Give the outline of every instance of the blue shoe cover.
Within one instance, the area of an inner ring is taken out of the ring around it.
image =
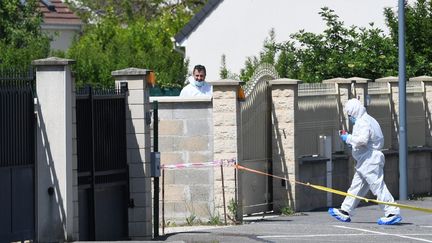
[[[328,211],[329,214],[333,217],[340,221],[345,222],[350,222],[351,220],[349,216],[350,215],[346,215],[339,211],[341,210],[334,208],[329,208]]]
[[[389,217],[383,217],[381,218],[377,221],[378,225],[392,225],[397,224],[402,221],[402,217],[399,215],[393,215]]]

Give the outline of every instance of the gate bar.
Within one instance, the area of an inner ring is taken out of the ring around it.
[[[223,169],[223,165],[222,162],[220,166],[221,172],[221,177],[222,187],[223,203],[224,219],[224,224],[227,225],[227,221],[226,206],[225,194],[224,177]]]
[[[90,112],[91,122],[91,129],[92,143],[91,147],[92,157],[92,162],[91,177],[92,179],[90,191],[91,195],[90,200],[91,200],[90,207],[90,233],[90,239],[95,240],[96,240],[96,216],[95,209],[96,211],[95,201],[96,203],[95,194],[95,183],[96,185],[95,176],[95,149],[94,147],[95,141],[94,126],[95,128],[94,119],[94,103],[93,90],[91,86],[89,86],[89,98],[91,106]]]
[[[154,220],[154,238],[158,237],[159,235],[159,176],[158,178],[157,176],[153,178],[154,182],[154,210],[153,214]],[[159,152],[158,145],[158,101],[154,101],[153,104],[153,136],[154,142],[153,151],[155,152]]]

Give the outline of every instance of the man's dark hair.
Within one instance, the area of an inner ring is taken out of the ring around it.
[[[206,70],[205,66],[201,65],[196,65],[193,70],[194,73],[196,69],[197,71],[201,72],[202,70],[204,73],[205,74],[206,74]]]

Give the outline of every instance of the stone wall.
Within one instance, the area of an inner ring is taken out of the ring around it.
[[[213,161],[213,126],[212,105],[211,98],[199,98],[187,99],[176,97],[151,97],[151,102],[158,101],[159,130],[158,142],[159,150],[161,153],[161,164],[171,165],[181,163],[185,163],[208,162]],[[165,170],[164,174],[165,206],[165,220],[167,224],[172,223],[182,224],[186,222],[186,218],[195,216],[197,220],[201,220],[205,222],[215,213],[214,198],[214,176],[212,167],[207,167],[203,168],[193,168],[169,170]]]
[[[407,162],[408,170],[408,188],[407,186],[408,195],[415,194],[423,194],[432,192],[432,167],[431,154],[432,150],[429,148],[412,148],[414,149],[409,149],[408,154]],[[385,169],[384,175],[386,184],[392,194],[395,198],[399,198],[399,159],[397,151],[389,151],[385,153],[386,158]]]
[[[301,185],[299,185],[298,188],[297,205],[296,210],[301,211],[305,211],[322,208],[330,206],[339,206],[345,198],[336,194],[332,194],[332,205],[328,205],[327,200],[327,192],[317,190],[313,188]],[[328,159],[323,157],[305,157],[299,159],[299,177],[298,181],[306,183],[310,183],[316,185],[326,186],[327,182],[326,163]],[[350,161],[348,156],[344,155],[333,155],[332,162],[332,188],[343,191],[347,191],[350,185],[352,176],[349,175],[350,166],[349,166],[352,161]]]
[[[149,99],[146,81],[148,70],[128,69],[114,72],[117,84],[127,81],[129,89],[127,105],[127,140],[130,188],[130,198],[134,200],[134,207],[129,208],[129,235],[131,239],[144,240],[152,238],[152,219],[151,210],[153,206],[151,201],[152,183],[150,172],[150,159],[151,143],[154,138],[148,122],[153,101],[158,100],[159,127],[158,142],[162,164],[170,165],[182,163],[207,162],[223,159],[238,159],[241,141],[239,133],[239,101],[237,94],[240,81],[222,80],[213,82],[214,97],[188,99],[176,97],[161,97]],[[79,240],[79,224],[77,182],[76,123],[72,77],[69,66],[74,60],[50,58],[34,61],[37,68],[37,92],[38,96],[37,111],[38,120],[37,135],[37,241]],[[289,206],[300,212],[328,206],[326,194],[297,184],[296,180],[325,186],[327,182],[325,161],[302,161],[298,149],[298,140],[303,138],[298,133],[296,111],[298,107],[298,80],[280,79],[270,81],[272,93],[272,174],[286,179],[273,179],[273,206],[277,213],[282,207]],[[217,167],[164,170],[162,184],[164,195],[165,222],[185,223],[193,218],[205,222],[216,216],[223,217],[222,193],[225,192],[226,203],[234,199],[239,207],[237,214],[241,219],[241,189],[236,180],[238,175],[234,167],[223,167],[225,188],[221,186],[221,169]],[[432,192],[432,134],[431,130],[432,77],[419,77],[412,80],[423,82],[424,113],[426,121],[422,132],[417,132],[416,136],[423,136],[424,146],[411,147],[408,154],[408,194],[422,194]],[[398,114],[398,91],[393,78],[379,80],[389,84],[391,94],[392,132],[386,139],[393,145],[386,151],[385,182],[395,198],[399,198],[399,165],[397,120]],[[354,162],[349,155],[349,150],[333,153],[332,188],[347,191],[354,172]],[[344,102],[352,97],[358,97],[366,103],[367,81],[362,80],[352,83],[352,79],[334,79],[327,82],[336,84],[340,111]],[[349,129],[346,114],[340,113],[338,119],[342,128]],[[343,196],[333,195],[332,202],[336,206],[342,202]],[[50,187],[54,188],[55,197],[48,195],[45,191]]]
[[[408,150],[408,195],[423,195],[432,192],[432,148],[414,148]],[[333,173],[332,178],[333,188],[342,191],[347,191],[350,185],[354,172],[354,166],[355,162],[349,155],[333,155]],[[299,160],[299,181],[319,185],[326,185],[326,175],[325,160],[303,158]],[[390,150],[384,151],[385,157],[384,175],[386,184],[389,190],[396,199],[399,197],[399,160],[398,151]],[[307,211],[326,207],[326,193],[315,189],[304,186],[299,186],[297,198],[298,202],[296,210],[300,211]],[[333,193],[333,206],[338,207],[342,202],[344,197]],[[365,196],[368,198],[377,198],[370,192]]]
[[[298,211],[310,210],[327,206],[326,193],[300,185],[294,181],[307,182],[325,186],[327,183],[325,162],[312,162],[304,161],[303,157],[308,155],[299,153],[299,142],[307,143],[308,139],[314,139],[300,134],[296,125],[305,123],[314,125],[321,117],[311,118],[306,121],[300,121],[296,111],[296,104],[298,104],[298,84],[302,81],[285,79],[271,81],[273,105],[272,113],[273,123],[273,174],[286,178],[287,183],[281,183],[281,179],[275,179],[273,185],[274,210],[279,212],[283,206],[289,206]],[[430,145],[431,127],[430,103],[431,98],[430,89],[432,78],[424,76],[410,79],[410,81],[422,81],[423,89],[411,89],[411,93],[415,92],[415,97],[423,97],[424,103],[424,110],[411,115],[407,114],[408,124],[420,116],[425,115],[426,124],[418,122],[416,129],[411,128],[408,133],[418,141],[424,141],[422,145],[417,142],[410,147],[407,160],[408,174],[408,194],[423,194],[432,192],[432,166]],[[377,80],[376,82],[387,83],[388,89],[386,95],[390,94],[389,106],[391,110],[389,117],[391,121],[391,131],[385,138],[390,146],[385,152],[386,159],[385,172],[385,180],[388,187],[396,199],[399,197],[399,154],[397,150],[399,146],[399,134],[398,119],[399,109],[397,77],[388,77]],[[352,126],[348,122],[348,117],[343,111],[343,106],[347,100],[354,97],[358,98],[367,105],[368,84],[370,80],[359,78],[337,78],[323,81],[323,83],[335,83],[339,115],[339,129],[351,130]],[[333,161],[332,188],[343,191],[347,191],[354,173],[354,166],[355,162],[350,155],[350,150],[346,147],[343,152],[333,149],[333,157],[340,157]],[[334,194],[332,202],[334,206],[339,206],[344,198]],[[322,124],[312,126],[307,129],[320,129]],[[375,198],[370,192],[366,197]],[[318,148],[311,148],[316,150],[318,154]],[[333,139],[339,139],[336,135]]]

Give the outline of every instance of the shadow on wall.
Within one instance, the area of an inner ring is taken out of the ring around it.
[[[337,109],[339,112],[338,111],[339,128],[346,131],[350,131],[351,129],[350,124],[347,126],[343,109],[344,108],[342,103],[341,99],[336,99],[337,101]]]
[[[293,191],[290,181],[289,173],[284,149],[281,143],[286,137],[285,130],[279,128],[279,122],[277,119],[275,112],[272,112],[273,127],[272,131],[272,135],[274,139],[275,143],[273,143],[272,151],[278,151],[277,158],[273,157],[273,173],[278,176],[286,178],[285,182],[284,180],[273,178],[273,187],[275,211],[281,211],[282,208],[285,207],[295,208],[295,202],[293,199]],[[275,110],[274,104],[272,104],[272,110]],[[282,172],[283,170],[283,174],[275,173],[276,172]],[[281,190],[274,190],[277,188],[281,188]]]
[[[399,133],[399,119],[396,110],[397,108],[399,111],[399,108],[395,106],[395,103],[392,98],[390,101],[391,112],[392,116],[392,121],[391,126],[392,124],[392,129],[391,131],[396,133],[392,136],[393,141],[392,139],[390,147],[397,150],[399,148],[395,148],[396,142],[398,143]]]
[[[38,153],[38,157],[43,156],[47,158],[37,158],[37,202],[39,215],[36,215],[37,221],[37,227],[45,231],[39,231],[38,239],[51,242],[60,242],[64,240],[66,229],[66,211],[64,207],[64,203],[59,185],[59,181],[53,159],[51,147],[48,138],[45,124],[40,106],[38,104],[38,125],[39,127],[37,137],[37,151],[42,151]],[[48,164],[41,164],[46,161]]]
[[[145,128],[147,126],[145,118],[142,119],[143,126],[135,127],[137,124],[134,125],[133,118],[131,117],[132,110],[128,107],[126,110],[126,119],[127,147],[129,174],[130,182],[131,184],[129,189],[130,193],[141,192],[145,192],[146,185],[143,185],[138,188],[137,189],[131,181],[132,180],[140,178],[145,178],[145,164],[149,158],[146,158],[146,153],[140,153],[140,149],[144,150],[145,143],[148,138],[145,133],[146,133]],[[146,206],[144,203],[131,197],[134,202],[133,206]],[[133,135],[137,135],[142,134],[143,141],[141,143],[136,139],[141,136],[131,136]],[[145,114],[145,110],[144,110],[142,114]],[[141,120],[140,118],[136,120]]]
[[[128,234],[131,239],[142,237],[148,239],[152,239],[152,214],[151,210],[153,205],[150,172],[150,131],[149,127],[151,120],[150,113],[146,105],[138,103],[134,104],[126,104],[126,140],[127,160],[129,175],[129,181],[128,230]],[[131,93],[128,92],[127,97],[128,102],[134,99],[130,97]],[[141,91],[145,97],[149,96],[148,92]]]
[[[432,130],[432,121],[431,112],[429,108],[428,101],[426,96],[427,92],[424,92],[423,97],[423,102],[426,115],[426,124],[427,128],[426,132],[430,134],[426,134],[426,146],[431,146],[431,137],[430,133]]]

